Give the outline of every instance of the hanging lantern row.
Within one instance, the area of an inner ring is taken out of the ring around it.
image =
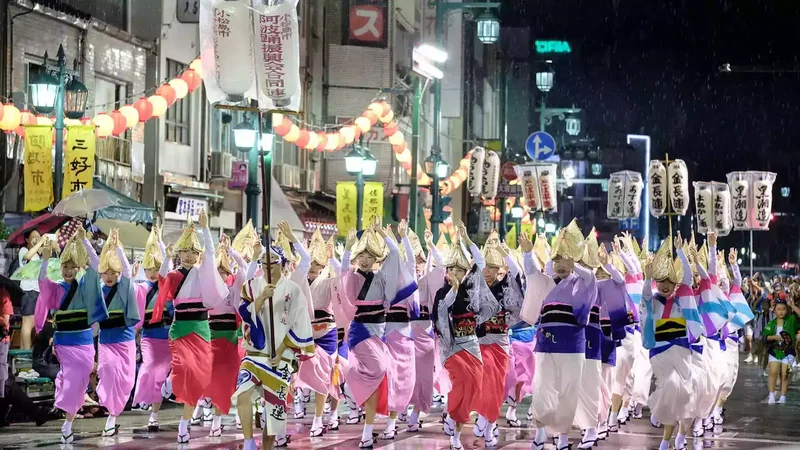
[[[114,110],[110,112],[100,112],[93,118],[84,117],[80,119],[64,118],[65,126],[80,124],[94,124],[96,128],[96,134],[98,138],[106,138],[110,136],[119,136],[129,129],[152,118],[157,118],[163,116],[168,108],[191,92],[200,87],[202,83],[202,64],[200,58],[196,58],[182,74],[159,86],[154,94],[148,97],[142,97],[131,104],[122,106],[119,110]],[[9,135],[13,133],[24,138],[24,125],[55,125],[56,118],[43,115],[35,115],[26,109],[21,111],[12,103],[5,103],[0,110],[0,129]]]
[[[310,150],[334,152],[352,144],[361,136],[367,133],[380,122],[382,128],[402,168],[411,176],[412,168],[411,164],[412,155],[404,136],[400,131],[390,104],[385,101],[377,101],[370,104],[366,110],[350,124],[331,132],[317,131],[301,128],[288,117],[278,113],[272,114],[272,122],[274,132],[288,142],[292,143],[298,147]],[[440,182],[441,195],[449,195],[465,181],[468,173],[470,152],[461,161],[457,170]],[[417,172],[417,178],[420,186],[429,186],[432,180],[418,163]]]

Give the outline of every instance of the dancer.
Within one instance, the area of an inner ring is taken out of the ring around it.
[[[359,448],[371,448],[374,444],[372,430],[376,413],[388,415],[388,396],[389,390],[387,372],[391,367],[391,357],[382,338],[385,333],[386,310],[391,305],[395,305],[409,297],[416,291],[417,287],[401,262],[398,248],[394,240],[388,237],[388,231],[382,227],[378,216],[372,226],[364,231],[353,252],[357,266],[356,270],[344,271],[342,279],[346,294],[341,299],[348,304],[344,308],[348,317],[353,317],[348,332],[349,364],[344,374],[356,405],[365,405],[365,424]],[[379,270],[373,272],[374,265],[383,259],[383,263]]]
[[[446,269],[440,252],[433,243],[433,236],[430,230],[425,229],[425,241],[429,254],[427,259],[415,234],[410,230],[407,236],[403,239],[403,243],[406,248],[406,254],[413,253],[416,261],[416,273],[419,287],[420,313],[419,318],[411,321],[416,370],[413,393],[410,402],[414,410],[408,420],[408,432],[417,432],[421,428],[420,413],[429,413],[432,406],[436,376],[437,354],[435,341],[433,335],[433,324],[431,314],[436,293],[441,289],[445,282]]]
[[[215,263],[219,275],[224,281],[228,288],[228,295],[222,303],[207,312],[211,334],[210,344],[212,353],[211,380],[204,392],[204,397],[210,399],[210,403],[214,406],[214,413],[209,436],[218,437],[222,435],[221,419],[223,414],[227,414],[231,406],[231,399],[236,387],[236,382],[240,360],[237,347],[238,343],[236,332],[240,320],[237,309],[243,287],[248,273],[255,272],[249,265],[256,265],[255,260],[248,265],[230,245],[230,240],[227,235],[222,235]],[[233,259],[236,265],[236,270],[232,269],[229,257]]]
[[[386,430],[381,434],[380,439],[387,440],[394,439],[396,432],[396,421],[399,413],[405,415],[414,390],[416,367],[415,348],[410,321],[419,318],[419,302],[418,291],[407,297],[395,299],[398,300],[390,304],[386,316],[385,342],[392,364],[388,372],[389,376],[388,408],[389,414]],[[405,249],[407,243],[410,248],[405,251],[405,273],[415,284],[419,280],[416,276],[417,256],[408,235],[408,223],[402,220],[397,229]],[[416,243],[420,245],[417,238]]]
[[[187,225],[176,245],[180,258],[180,267],[168,273],[159,290],[158,297],[149,324],[158,324],[162,322],[164,309],[168,300],[174,303],[175,315],[170,330],[171,376],[172,388],[178,402],[183,404],[183,414],[179,423],[177,439],[178,443],[188,443],[190,438],[189,425],[195,402],[201,397],[211,380],[211,372],[207,369],[212,365],[211,333],[208,321],[208,310],[219,306],[228,297],[228,288],[216,272],[214,258],[214,246],[208,226],[208,219],[204,210],[199,213],[199,223],[203,237],[205,249],[201,246],[191,220],[187,221]],[[198,268],[194,265],[200,260],[200,252],[205,252]]]
[[[478,393],[475,406],[478,416],[474,429],[475,437],[484,437],[486,447],[493,447],[497,445],[497,436],[498,432],[496,421],[500,414],[505,394],[505,382],[509,365],[510,346],[506,321],[507,316],[510,312],[517,317],[523,300],[523,293],[517,265],[500,244],[496,231],[491,232],[481,253],[477,247],[469,238],[464,224],[459,222],[458,227],[463,240],[469,246],[477,267],[482,271],[483,278],[500,307],[498,311],[476,329],[483,363],[483,387]],[[508,266],[508,274],[501,279],[499,273],[504,266]]]
[[[123,412],[135,381],[136,348],[134,326],[141,320],[133,283],[131,279],[131,268],[120,242],[118,229],[113,229],[98,258],[82,227],[77,230],[77,238],[81,240],[89,256],[90,266],[100,274],[103,283],[102,292],[109,317],[99,323],[100,330],[98,350],[97,374],[99,381],[96,389],[100,405],[106,408],[109,413],[102,436],[111,437],[118,433],[119,427],[116,423],[116,418]]]
[[[585,328],[588,323],[591,306],[595,303],[597,294],[596,281],[593,272],[575,264],[583,255],[584,239],[574,219],[568,226],[560,230],[553,247],[553,268],[557,277],[551,278],[537,271],[526,273],[527,289],[522,316],[528,323],[535,323],[541,315],[541,322],[537,330],[535,362],[533,412],[536,430],[532,448],[542,450],[546,439],[546,427],[551,427],[557,435],[557,450],[563,450],[569,447],[568,431],[573,422],[578,403],[580,389],[579,385],[585,360],[586,343]],[[526,258],[531,259],[532,244],[526,239],[521,239]]]
[[[691,267],[682,247],[683,242],[678,234],[676,247],[683,274],[680,276],[671,256],[672,238],[667,238],[654,257],[646,264],[643,296],[646,312],[645,324],[643,332],[643,346],[649,350],[653,374],[656,379],[656,389],[650,396],[648,404],[653,418],[664,425],[664,430],[660,450],[669,450],[671,435],[679,421],[692,417],[695,396],[693,380],[697,379],[696,368],[693,364],[690,346],[704,331],[702,320],[697,310],[696,300],[691,287],[693,280]],[[691,425],[691,420],[682,422],[679,434],[684,436]],[[676,448],[683,448],[686,442],[684,437],[682,442],[676,439]],[[656,281],[656,293],[652,292],[652,280]]]
[[[445,264],[447,271],[447,283],[436,293],[433,311],[434,329],[438,337],[442,360],[452,382],[452,388],[448,395],[446,409],[448,416],[445,421],[445,433],[450,435],[450,450],[463,450],[460,435],[464,424],[470,420],[470,412],[475,408],[476,400],[484,386],[483,381],[484,368],[475,327],[482,324],[499,311],[501,307],[492,294],[477,265],[472,263],[461,242],[460,237],[453,243]]]
[[[38,334],[43,329],[50,310],[55,310],[55,324],[57,329],[53,337],[54,350],[58,357],[61,367],[55,380],[55,397],[54,406],[65,412],[66,418],[61,430],[61,444],[71,444],[74,439],[72,427],[75,416],[84,403],[84,395],[94,368],[95,352],[92,325],[107,319],[108,315],[100,287],[100,276],[94,268],[89,266],[79,282],[77,278],[78,274],[88,263],[88,256],[84,247],[77,237],[73,236],[61,253],[61,274],[64,280],[57,283],[50,280],[47,276],[48,264],[53,250],[47,237],[42,250],[42,262],[39,274],[39,289],[40,293],[35,312],[35,328]]]
[[[333,256],[333,248],[326,244],[318,227],[312,236],[308,251],[311,268],[308,272],[308,284],[310,284],[311,298],[313,302],[313,317],[312,324],[315,349],[314,356],[300,363],[296,384],[297,388],[307,388],[315,391],[315,411],[310,433],[311,437],[321,436],[324,430],[323,416],[327,398],[333,399],[337,394],[333,383],[333,374],[337,344],[336,339],[336,325],[333,312],[332,302],[335,297],[335,290],[340,280],[339,273],[339,264]],[[338,414],[333,413],[328,426],[328,430],[338,430],[339,426]]]
[[[266,401],[265,422],[262,445],[262,450],[270,450],[275,447],[276,436],[285,435],[287,407],[287,401],[290,391],[289,385],[297,358],[302,362],[315,354],[307,300],[298,286],[288,278],[286,271],[287,262],[283,250],[272,245],[265,255],[266,261],[263,275],[247,282],[246,291],[248,297],[240,303],[239,312],[242,318],[246,355],[241,363],[236,389],[232,397],[240,411],[248,411],[254,401],[262,398]],[[253,419],[251,414],[242,414],[240,418],[245,439],[244,450],[254,450],[258,448],[253,438]]]
[[[165,278],[171,268],[172,248],[165,248],[161,240],[159,227],[153,226],[145,247],[145,252],[141,266],[146,280],[136,285],[136,294],[140,312],[145,312],[137,326],[141,331],[141,345],[142,363],[139,369],[132,404],[150,404],[152,409],[148,422],[148,432],[159,432],[158,414],[163,400],[161,389],[169,374],[171,358],[169,347],[169,327],[172,322],[173,308],[172,303],[168,304],[159,324],[150,324],[159,289],[159,280]]]

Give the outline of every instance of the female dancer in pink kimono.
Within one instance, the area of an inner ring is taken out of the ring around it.
[[[54,282],[47,277],[48,264],[52,253],[50,242],[44,242],[42,253],[42,262],[38,278],[40,291],[35,311],[35,327],[38,334],[44,328],[50,310],[55,310],[55,325],[57,330],[53,336],[54,351],[60,363],[60,369],[55,380],[55,397],[54,406],[65,412],[66,418],[61,428],[61,444],[71,444],[74,439],[72,427],[75,416],[84,403],[84,397],[94,366],[95,352],[92,325],[108,318],[108,312],[102,296],[99,273],[92,267],[88,267],[82,279],[78,282],[77,275],[88,263],[88,256],[81,242],[73,236],[61,254],[61,273],[64,281]]]
[[[427,259],[417,239],[414,244],[409,237],[413,231],[403,238],[403,243],[407,255],[413,254],[415,259],[407,258],[407,263],[415,260],[415,270],[419,288],[418,294],[420,302],[420,314],[418,318],[411,321],[413,339],[415,347],[414,351],[416,372],[413,391],[410,403],[414,407],[411,415],[408,420],[408,432],[417,432],[421,427],[419,419],[420,412],[429,413],[432,406],[437,355],[435,341],[433,335],[433,324],[430,313],[433,308],[433,304],[436,292],[444,286],[446,270],[442,256],[434,244],[432,233],[426,229],[424,238],[430,255]]]
[[[388,394],[390,390],[388,372],[391,368],[391,357],[383,340],[387,309],[405,300],[415,292],[417,287],[401,262],[398,248],[394,240],[388,236],[388,231],[381,227],[377,217],[372,226],[364,231],[354,251],[358,269],[343,272],[343,280],[346,294],[343,300],[349,303],[347,310],[354,311],[353,320],[348,331],[349,367],[345,375],[356,405],[365,405],[366,414],[365,423],[359,448],[372,448],[374,444],[372,430],[376,413],[388,415]],[[384,258],[383,264],[378,271],[373,272],[373,265]]]
[[[171,267],[171,249],[165,249],[160,237],[160,229],[154,225],[145,247],[145,254],[139,270],[143,271],[144,281],[136,284],[137,301],[142,318],[136,327],[141,329],[141,343],[142,363],[139,369],[133,400],[133,404],[148,404],[153,406],[148,422],[148,432],[159,432],[158,414],[163,400],[161,389],[169,374],[171,358],[169,350],[169,327],[172,321],[172,304],[167,304],[167,310],[161,322],[156,324],[149,324],[157,298],[159,287],[159,279],[165,278]]]
[[[98,324],[100,328],[97,375],[99,379],[97,390],[99,404],[107,409],[109,414],[102,436],[107,437],[116,435],[119,428],[115,420],[124,410],[135,381],[136,349],[134,326],[141,320],[132,278],[132,270],[119,240],[118,230],[112,230],[99,259],[81,227],[77,233],[89,255],[90,265],[100,273],[103,284],[102,290],[109,317]]]

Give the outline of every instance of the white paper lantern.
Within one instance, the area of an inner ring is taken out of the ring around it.
[[[728,185],[724,183],[712,182],[713,195],[714,229],[719,236],[727,236],[730,232],[732,228],[731,209],[731,193]]]
[[[685,161],[678,159],[671,162],[668,167],[669,185],[669,196],[673,211],[679,215],[684,215],[688,209],[690,199],[689,195],[688,172]]]
[[[556,195],[557,169],[556,165],[546,165],[542,166],[537,166],[536,170],[538,181],[538,185],[541,203],[541,207],[543,211],[553,212],[557,212],[557,197]]]
[[[714,231],[713,225],[714,223],[713,198],[713,193],[711,183],[705,182],[693,182],[695,193],[695,214],[697,222],[697,231],[701,234],[706,234],[710,231]]]
[[[616,220],[624,218],[624,209],[625,183],[624,176],[618,172],[610,175],[608,186],[607,215],[609,219]]]
[[[284,0],[271,5],[266,5],[260,1],[255,2],[253,18],[254,23],[256,48],[256,63],[259,105],[261,109],[279,109],[299,111],[301,97],[300,66],[299,60],[300,50],[297,5],[299,0]]]
[[[521,165],[516,165],[514,169],[519,180],[523,195],[530,210],[535,211],[539,210],[541,206],[541,201],[538,188],[535,166]]]
[[[469,162],[469,172],[467,180],[467,187],[468,193],[472,196],[477,196],[481,194],[483,179],[483,164],[485,157],[485,149],[482,147],[475,147],[472,152]]]
[[[747,172],[739,172],[727,173],[727,178],[730,188],[732,207],[732,216],[733,228],[736,230],[746,230],[749,228],[750,206],[750,184]]]
[[[631,218],[638,218],[641,210],[641,195],[643,188],[643,182],[641,174],[638,172],[626,171],[626,182],[624,210],[626,217]]]
[[[500,159],[496,152],[492,151],[488,151],[484,160],[483,167],[483,177],[481,190],[481,194],[487,199],[493,199],[496,197],[499,184],[500,172]]]
[[[752,220],[751,225],[753,229],[762,230],[768,230],[772,213],[772,189],[776,174],[769,172],[751,172],[750,176],[752,180]]]
[[[657,160],[651,160],[649,166],[648,173],[649,181],[648,186],[650,202],[650,213],[657,218],[662,216],[666,210],[667,186],[667,171],[662,162]]]
[[[251,30],[250,0],[216,0],[212,9],[213,19],[213,43],[216,81],[219,89],[228,95],[230,101],[239,101],[246,92],[254,85],[254,51]]]

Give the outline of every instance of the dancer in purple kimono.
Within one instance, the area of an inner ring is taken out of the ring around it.
[[[37,333],[43,329],[50,310],[56,310],[54,315],[56,331],[53,337],[54,351],[61,366],[55,381],[55,397],[54,406],[65,412],[66,418],[61,430],[61,444],[71,444],[75,438],[72,429],[75,416],[84,403],[84,395],[94,368],[95,352],[92,325],[108,318],[108,312],[101,293],[99,273],[92,267],[88,267],[82,279],[78,282],[77,275],[88,264],[88,257],[83,245],[74,236],[67,245],[61,255],[61,273],[64,281],[54,282],[47,277],[49,260],[53,251],[48,241],[43,247],[41,268],[38,277],[40,293],[35,312],[35,326]]]

